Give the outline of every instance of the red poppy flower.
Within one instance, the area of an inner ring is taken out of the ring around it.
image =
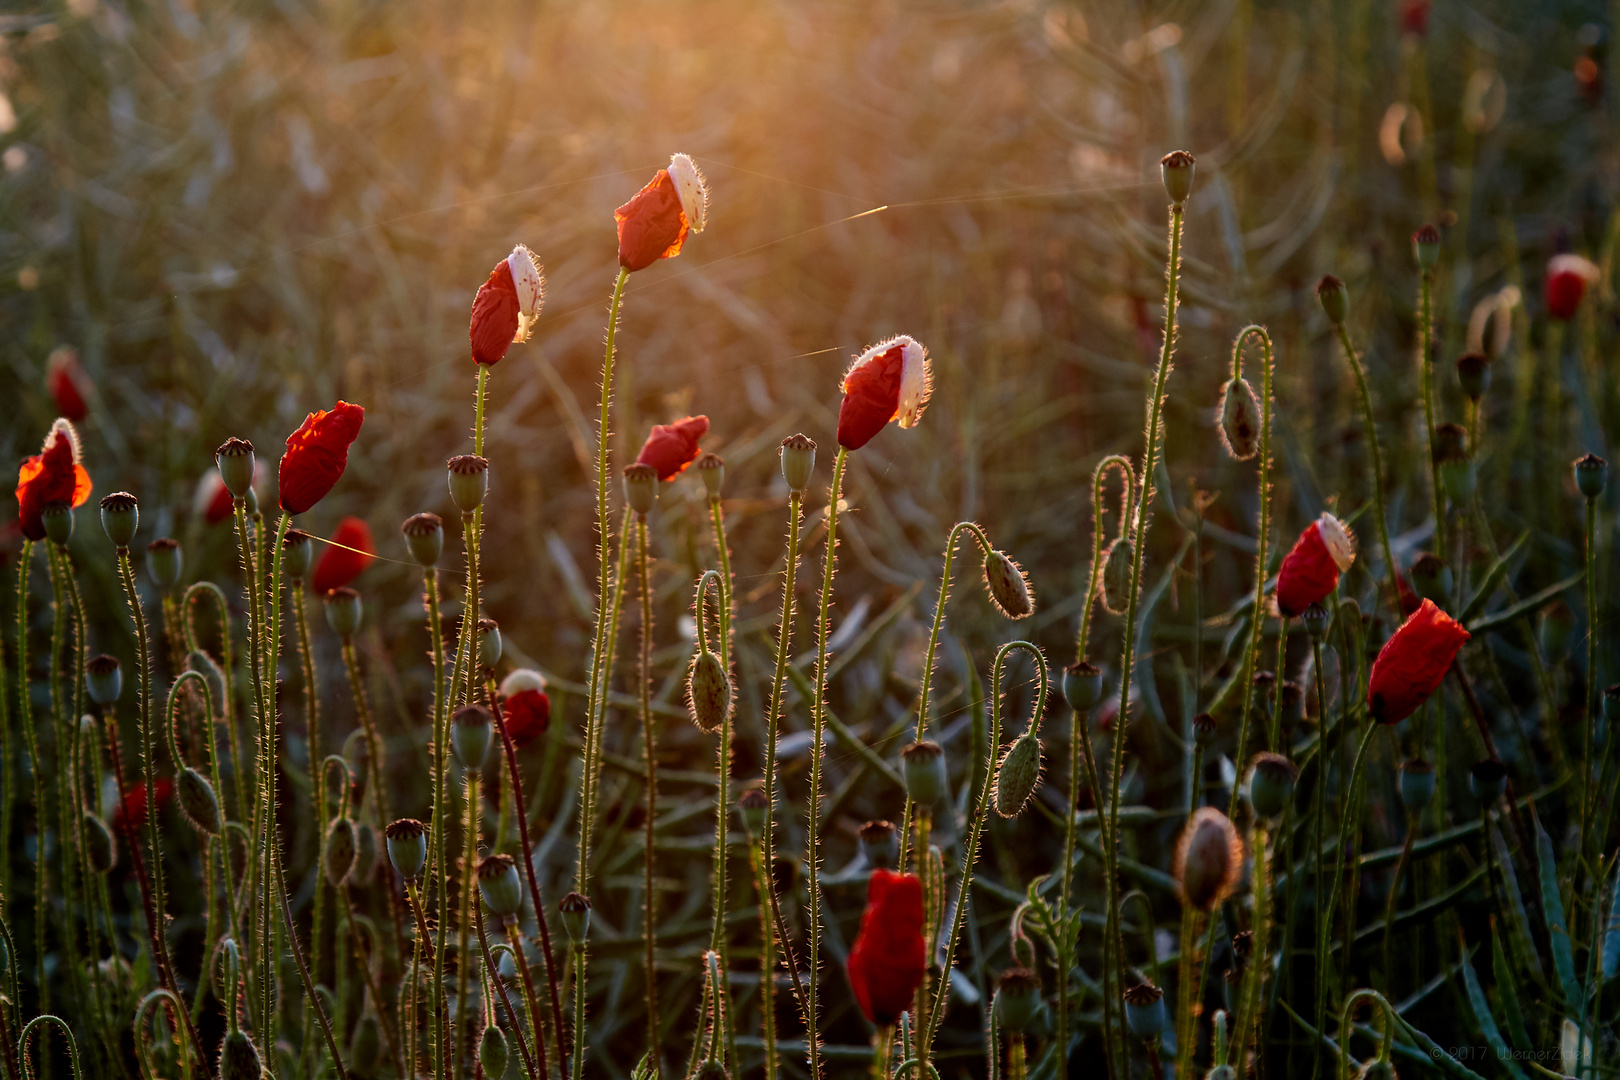
[[[42,514],[44,507],[51,502],[66,502],[75,507],[83,505],[92,493],[92,483],[87,472],[79,461],[80,453],[77,435],[66,419],[57,419],[45,440],[40,454],[28,457],[20,467],[15,492],[19,507],[19,523],[25,538],[38,542],[46,537]]]
[[[125,798],[114,809],[111,823],[114,828],[140,829],[148,820],[147,790],[144,782],[136,782],[127,788]],[[174,796],[174,784],[171,779],[163,778],[156,783],[154,790],[155,801],[159,810],[167,806]]]
[[[1349,568],[1354,558],[1354,539],[1344,525],[1330,514],[1323,513],[1318,520],[1306,528],[1281,564],[1275,593],[1279,612],[1286,617],[1299,616],[1309,606],[1324,599],[1336,587],[1341,572]]]
[[[932,389],[930,364],[925,347],[908,336],[902,335],[870,348],[855,360],[842,382],[843,401],[839,413],[838,440],[842,447],[852,450],[861,448],[893,419],[903,428],[910,428],[918,422],[925,408]]]
[[[341,476],[346,466],[349,447],[356,438],[364,420],[364,407],[339,401],[331,411],[322,410],[309,414],[304,423],[286,441],[286,450],[280,462],[278,478],[279,504],[282,510],[292,514],[304,513],[327,495]]]
[[[701,415],[685,417],[669,425],[654,426],[636,459],[636,464],[649,465],[656,469],[660,480],[667,481],[682,473],[699,454],[699,441],[709,430],[709,419]]]
[[[200,478],[194,498],[193,512],[204,519],[207,524],[212,525],[231,519],[233,515],[233,500],[230,492],[216,470],[210,469]]]
[[[1409,716],[1437,689],[1461,648],[1471,636],[1459,623],[1426,598],[1416,611],[1395,632],[1380,650],[1369,674],[1368,707],[1372,717],[1382,723],[1393,724]]]
[[[545,691],[546,681],[543,675],[531,669],[516,669],[501,682],[502,713],[508,733],[516,746],[520,748],[532,742],[548,730],[550,717],[550,701]]]
[[[658,260],[678,256],[689,232],[701,232],[705,225],[707,201],[706,185],[697,167],[686,154],[675,154],[668,168],[662,169],[630,200],[615,211],[621,266],[631,272],[643,269]]]
[[[1556,319],[1567,321],[1574,317],[1588,287],[1598,281],[1601,273],[1596,265],[1580,255],[1563,254],[1550,259],[1544,281],[1544,301],[1549,314]]]
[[[53,350],[48,358],[46,369],[46,386],[56,405],[57,413],[75,423],[81,422],[89,413],[85,395],[90,381],[79,360],[77,352],[72,348],[64,346]]]
[[[1431,4],[1430,0],[1403,0],[1400,9],[1400,21],[1403,34],[1419,36],[1426,36],[1428,30]]]
[[[1398,600],[1403,618],[1412,615],[1420,607],[1422,600],[1405,576],[1397,574],[1396,579],[1398,590]]]
[[[310,584],[315,595],[323,597],[332,590],[349,584],[375,560],[375,548],[372,533],[364,520],[350,516],[342,519],[332,537],[320,555],[310,576]]]
[[[511,344],[525,340],[543,302],[544,283],[537,262],[525,246],[519,244],[508,257],[496,265],[475,296],[471,312],[469,334],[474,363],[493,365],[505,356]]]
[[[867,901],[858,935],[849,953],[848,974],[861,1010],[870,1021],[882,1027],[892,1025],[901,1013],[911,1008],[914,994],[925,974],[927,947],[923,933],[924,910],[921,882],[917,876],[878,868],[870,876]]]

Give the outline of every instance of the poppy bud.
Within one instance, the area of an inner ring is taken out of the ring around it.
[[[1161,178],[1166,192],[1172,204],[1182,205],[1190,195],[1195,173],[1195,157],[1186,151],[1177,150],[1165,155],[1161,160]]]
[[[764,789],[758,786],[750,786],[743,789],[738,795],[737,804],[743,828],[750,838],[757,839],[763,834],[768,803]]]
[[[1132,543],[1124,537],[1118,537],[1110,544],[1104,555],[1104,565],[1101,577],[1101,595],[1104,608],[1111,614],[1118,616],[1127,612],[1134,553]]]
[[[390,823],[384,830],[389,858],[395,871],[406,881],[415,880],[421,872],[426,862],[427,852],[426,829],[422,822],[414,819],[402,818]]]
[[[658,497],[659,485],[657,470],[652,465],[638,464],[630,464],[623,468],[623,483],[626,500],[633,511],[642,516],[650,513]]]
[[[1424,224],[1412,236],[1414,256],[1422,273],[1426,276],[1433,273],[1439,261],[1442,238],[1437,228],[1431,224]]]
[[[216,463],[220,477],[226,488],[234,498],[245,498],[253,487],[255,463],[254,448],[251,442],[233,436],[216,449]]]
[[[138,501],[133,495],[126,492],[116,492],[103,497],[100,504],[102,525],[108,537],[117,549],[126,550],[137,532],[139,518]]]
[[[379,860],[379,853],[376,833],[368,823],[358,821],[354,824],[355,836],[355,860],[350,876],[351,883],[362,884],[370,878]]]
[[[504,920],[514,918],[521,909],[523,897],[522,883],[512,855],[492,854],[484,859],[477,867],[477,882],[480,894],[489,909]]]
[[[1449,602],[1454,579],[1450,568],[1436,554],[1422,551],[1416,558],[1410,568],[1409,574],[1413,586],[1421,597],[1440,603]]]
[[[1448,424],[1436,425],[1436,457],[1442,487],[1452,503],[1459,505],[1466,504],[1472,499],[1477,486],[1477,473],[1474,462],[1467,450],[1467,430],[1460,425]]]
[[[701,232],[706,223],[707,201],[706,184],[695,163],[686,154],[675,154],[668,168],[662,169],[629,201],[615,210],[620,267],[631,272],[643,269],[659,259],[676,257],[690,232]]]
[[[504,650],[503,639],[496,621],[489,618],[480,618],[477,623],[476,628],[479,637],[478,654],[478,662],[482,669],[491,670],[498,664]]]
[[[802,494],[809,482],[814,468],[816,449],[816,443],[804,434],[799,433],[785,438],[781,445],[780,458],[782,473],[790,491]]]
[[[1133,1035],[1144,1040],[1157,1041],[1168,1026],[1168,1015],[1164,1000],[1164,990],[1149,981],[1145,980],[1126,989],[1123,993],[1125,1015],[1128,1027]]]
[[[899,854],[899,838],[895,826],[887,820],[866,821],[858,830],[858,844],[868,866],[872,869],[892,870]]]
[[[908,795],[919,808],[931,808],[946,797],[949,789],[947,767],[942,748],[936,743],[927,740],[912,743],[902,751],[903,776]]]
[[[313,557],[313,545],[311,535],[303,530],[289,528],[283,538],[283,571],[289,580],[295,582],[301,581],[308,577]]]
[[[1468,779],[1469,790],[1482,806],[1491,806],[1504,795],[1507,777],[1507,769],[1501,761],[1488,757],[1476,763],[1470,769]]]
[[[362,1015],[356,1026],[350,1049],[350,1071],[358,1076],[367,1077],[375,1076],[381,1063],[382,1046],[377,1018],[369,1012]]]
[[[245,505],[244,508],[246,516],[250,519],[258,518],[259,512],[259,507],[258,498],[255,490],[250,489],[244,500]]]
[[[1173,871],[1184,902],[1196,910],[1209,913],[1232,894],[1238,883],[1243,865],[1242,846],[1235,827],[1225,815],[1213,807],[1205,806],[1195,811],[1182,830],[1175,853]]]
[[[341,888],[347,880],[357,861],[357,835],[353,822],[346,816],[339,816],[332,821],[327,830],[325,839],[322,869],[329,884],[336,888]]]
[[[46,387],[53,399],[58,414],[75,423],[82,421],[88,415],[87,390],[92,384],[80,361],[76,350],[68,346],[58,346],[48,355],[46,369]]]
[[[1028,802],[1040,779],[1041,761],[1041,746],[1033,731],[1025,731],[1006,751],[998,767],[994,792],[996,812],[1003,818],[1015,817]]]
[[[1301,621],[1312,641],[1321,642],[1326,638],[1332,623],[1332,613],[1319,602],[1309,605],[1301,615]]]
[[[1304,530],[1279,567],[1275,595],[1279,613],[1286,618],[1302,614],[1307,607],[1324,599],[1336,588],[1341,573],[1349,568],[1354,559],[1354,537],[1345,525],[1331,514],[1325,513]]]
[[[1455,363],[1460,387],[1465,396],[1472,402],[1479,402],[1489,387],[1491,370],[1489,358],[1484,353],[1471,352],[1460,355]]]
[[[1403,805],[1410,815],[1418,815],[1429,805],[1436,791],[1436,776],[1434,764],[1420,757],[1404,760],[1400,767],[1398,793]]]
[[[83,816],[85,852],[87,862],[92,871],[99,874],[105,874],[111,871],[116,864],[117,850],[111,831],[105,821],[95,813],[85,812]]]
[[[1102,671],[1094,665],[1083,661],[1064,668],[1062,678],[1062,693],[1071,710],[1078,713],[1087,713],[1102,698]]]
[[[474,704],[460,707],[453,713],[451,723],[451,740],[452,748],[458,762],[468,771],[475,772],[481,769],[486,758],[492,741],[492,716],[487,708]]]
[[[101,654],[88,660],[86,664],[86,689],[93,702],[102,706],[114,705],[121,695],[122,683],[120,663],[117,658],[106,654]]]
[[[401,529],[412,558],[425,568],[434,567],[442,554],[444,536],[443,521],[436,513],[424,512],[412,516],[402,524]]]
[[[843,379],[841,386],[844,397],[840,407],[837,435],[840,446],[850,450],[860,449],[893,420],[907,430],[919,422],[932,391],[931,366],[926,348],[910,336],[901,335],[869,348],[855,360]]]
[[[577,892],[570,892],[559,901],[558,906],[561,921],[571,943],[575,945],[582,945],[588,936],[590,919],[591,904],[585,896]]]
[[[209,780],[194,768],[184,767],[179,772],[176,782],[176,791],[181,809],[188,822],[200,832],[208,836],[218,835],[222,828],[221,812],[217,796]]]
[[[241,1029],[227,1031],[221,1046],[218,1073],[221,1080],[260,1080],[263,1072],[260,1056],[250,1037]]]
[[[1015,621],[1031,614],[1034,609],[1034,598],[1027,574],[1014,560],[999,550],[992,550],[985,558],[983,571],[987,591],[998,612],[1007,618]]]
[[[171,538],[160,538],[149,543],[147,547],[146,568],[150,578],[159,589],[166,591],[174,588],[181,581],[182,561],[179,542]]]
[[[685,471],[700,454],[699,442],[708,431],[710,425],[706,415],[686,416],[668,425],[654,425],[635,460],[636,465],[649,466],[655,471],[655,480],[670,481]]]
[[[364,408],[339,400],[331,410],[321,410],[308,414],[303,424],[286,439],[286,448],[278,467],[278,497],[280,508],[291,515],[308,511],[330,492],[345,471],[349,450],[364,422]]]
[[[207,686],[214,717],[222,717],[227,703],[224,672],[206,651],[198,649],[187,653],[184,666],[186,671],[195,672],[202,676]]]
[[[1280,754],[1263,752],[1252,758],[1249,781],[1249,797],[1256,814],[1263,818],[1276,818],[1286,810],[1292,798],[1298,774],[1298,767]]]
[[[1574,463],[1574,474],[1577,487],[1581,494],[1588,500],[1595,500],[1603,495],[1606,485],[1607,461],[1589,452]]]
[[[1549,261],[1544,282],[1544,301],[1550,317],[1567,322],[1574,317],[1584,296],[1586,289],[1601,278],[1601,272],[1595,264],[1580,255],[1566,253],[1555,256]]]
[[[1348,317],[1348,291],[1345,283],[1334,275],[1328,274],[1321,278],[1316,288],[1316,294],[1326,316],[1334,326],[1339,326],[1346,322]]]
[[[1217,416],[1217,423],[1222,445],[1230,456],[1237,460],[1249,460],[1258,453],[1260,429],[1262,421],[1260,405],[1251,385],[1246,379],[1240,377],[1224,382],[1221,391],[1221,401]]]
[[[471,514],[480,507],[488,491],[488,476],[489,462],[485,458],[470,454],[453,457],[447,463],[449,490],[453,501],[464,514]]]
[[[500,1028],[491,1025],[484,1029],[479,1041],[478,1056],[485,1078],[500,1078],[505,1076],[508,1062],[509,1051],[506,1039]]]
[[[1214,716],[1206,712],[1195,716],[1192,721],[1193,734],[1195,745],[1207,749],[1214,743],[1218,730],[1218,724]]]
[[[688,707],[692,720],[702,731],[717,731],[730,712],[732,697],[732,686],[723,665],[715,652],[701,651],[694,656],[688,681]]]
[[[1016,1033],[1022,1033],[1035,1026],[1044,1008],[1039,975],[1024,967],[1015,967],[1006,970],[1001,974],[992,1005],[996,1019],[1001,1027]]]
[[[720,499],[725,475],[725,465],[723,459],[714,453],[705,452],[698,457],[694,464],[705,487],[708,496],[711,500]]]
[[[323,598],[327,620],[332,630],[344,639],[352,638],[358,631],[362,623],[363,608],[360,596],[354,589],[345,586],[330,590]]]
[[[75,520],[72,506],[67,501],[55,500],[43,505],[41,516],[47,538],[58,547],[63,547],[69,542],[74,530]]]
[[[1368,706],[1370,715],[1379,722],[1393,724],[1409,716],[1437,689],[1460,649],[1469,640],[1470,634],[1429,600],[1424,600],[1419,607],[1395,632],[1379,651],[1369,675]]]

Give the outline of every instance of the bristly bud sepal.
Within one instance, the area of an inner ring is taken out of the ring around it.
[[[509,1057],[509,1051],[506,1038],[500,1028],[490,1025],[484,1029],[479,1041],[478,1058],[485,1077],[494,1078],[505,1077]]]
[[[688,703],[689,713],[695,725],[706,733],[718,730],[730,713],[733,695],[731,682],[717,654],[704,650],[694,656],[688,680]]]
[[[1104,565],[1101,577],[1101,597],[1104,609],[1115,616],[1123,616],[1128,610],[1134,552],[1132,543],[1124,537],[1118,537],[1110,544],[1104,555]]]
[[[201,833],[211,837],[219,834],[223,826],[221,811],[217,796],[210,781],[194,768],[184,767],[178,773],[176,779],[176,796],[181,809],[188,822]]]
[[[1175,150],[1161,158],[1161,178],[1166,192],[1172,204],[1178,206],[1183,205],[1190,195],[1193,185],[1196,161],[1191,153],[1181,150]]]

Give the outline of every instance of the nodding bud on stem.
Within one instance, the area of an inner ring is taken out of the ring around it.
[[[1603,495],[1606,485],[1608,463],[1603,459],[1593,454],[1589,453],[1574,462],[1573,468],[1577,489],[1586,500],[1595,500]]]
[[[1326,274],[1320,280],[1316,288],[1317,297],[1326,316],[1333,325],[1340,326],[1346,322],[1348,317],[1348,291],[1344,281],[1331,274]]]
[[[87,863],[93,872],[99,874],[109,873],[116,866],[117,856],[117,848],[110,829],[104,820],[94,813],[85,812],[83,816],[85,852]]]
[[[443,523],[439,515],[425,511],[409,518],[400,526],[411,556],[423,568],[434,567],[442,554],[444,536]]]
[[[171,538],[160,538],[149,543],[147,547],[146,567],[149,576],[158,589],[166,591],[172,589],[179,583],[182,571],[182,559],[179,542]]]
[[[1475,763],[1469,770],[1468,785],[1471,792],[1482,806],[1490,806],[1500,799],[1505,791],[1507,776],[1507,769],[1501,761],[1493,758],[1488,758]]]
[[[396,872],[406,881],[414,881],[421,872],[426,862],[427,851],[426,828],[422,822],[414,819],[402,818],[389,823],[384,830],[389,858]]]
[[[910,744],[902,752],[903,776],[908,795],[918,807],[930,809],[947,796],[949,789],[947,767],[942,747],[936,743],[924,740]]]
[[[1257,815],[1263,818],[1276,818],[1284,812],[1292,798],[1298,775],[1298,767],[1286,758],[1276,753],[1264,752],[1256,755],[1251,761],[1249,784],[1250,801]]]
[[[1041,745],[1033,730],[1029,730],[1015,740],[1005,753],[997,769],[994,793],[995,811],[1004,818],[1014,817],[1026,806],[1040,780],[1041,762]]]
[[[488,709],[481,705],[473,704],[458,708],[451,717],[451,738],[452,750],[461,766],[470,772],[476,772],[482,768],[492,742],[492,716]]]
[[[114,705],[121,695],[122,687],[122,680],[120,663],[117,658],[107,654],[101,654],[88,660],[86,664],[86,689],[93,702],[101,706]]]
[[[1478,403],[1490,386],[1491,367],[1489,357],[1479,352],[1470,352],[1460,355],[1455,362],[1460,389],[1470,401]]]
[[[757,839],[763,834],[767,809],[769,804],[767,797],[762,787],[755,785],[744,788],[737,797],[737,805],[743,828],[750,838]]]
[[[246,498],[253,486],[255,464],[254,447],[248,440],[232,437],[218,447],[216,451],[216,464],[221,478],[226,488],[234,498]]]
[[[523,893],[521,881],[513,856],[503,854],[492,854],[484,859],[477,867],[477,883],[481,897],[489,909],[504,920],[515,918],[522,908]]]
[[[1161,160],[1161,178],[1166,192],[1172,204],[1179,205],[1183,204],[1189,196],[1192,188],[1196,163],[1193,155],[1185,151],[1177,150],[1165,155]]]
[[[625,497],[632,510],[643,516],[651,512],[658,497],[659,482],[657,469],[651,465],[634,463],[624,467],[622,474]]]
[[[335,818],[328,827],[323,848],[322,869],[329,884],[339,889],[345,884],[356,864],[358,851],[357,834],[353,823],[346,815]]]
[[[1229,380],[1222,386],[1217,421],[1222,446],[1232,458],[1242,461],[1252,459],[1258,452],[1262,421],[1260,405],[1251,385],[1245,378],[1239,377]]]
[[[489,464],[488,460],[476,455],[468,454],[454,457],[447,462],[449,492],[458,509],[465,514],[473,513],[480,507],[487,493]]]
[[[223,826],[220,807],[217,796],[210,781],[194,768],[184,767],[179,772],[176,779],[176,793],[180,807],[187,821],[200,832],[211,837],[219,834]]]
[[[359,593],[346,585],[329,591],[323,599],[328,624],[334,632],[344,639],[350,639],[357,633],[362,623],[363,607]]]
[[[1131,542],[1122,536],[1111,543],[1104,554],[1104,563],[1101,579],[1101,598],[1105,610],[1116,616],[1124,615],[1128,609],[1134,551]]]
[[[1123,996],[1127,1026],[1135,1037],[1156,1043],[1168,1026],[1168,1015],[1164,1000],[1164,990],[1150,981],[1145,980],[1124,990]]]
[[[500,1028],[493,1026],[485,1028],[480,1038],[478,1050],[478,1058],[485,1077],[497,1078],[505,1076],[509,1057],[509,1050],[506,1038]]]
[[[792,492],[802,494],[810,480],[815,465],[816,443],[806,435],[799,432],[783,440],[780,451],[781,467],[784,479]]]
[[[1439,261],[1442,238],[1438,229],[1432,224],[1424,224],[1412,235],[1412,240],[1414,255],[1421,271],[1426,275],[1432,273]]]
[[[717,731],[729,714],[732,706],[732,687],[726,671],[717,654],[703,649],[694,656],[688,679],[688,699],[689,713],[695,725],[705,732]]]
[[[1191,907],[1205,913],[1211,912],[1234,891],[1241,876],[1243,864],[1243,850],[1236,828],[1226,815],[1207,805],[1197,810],[1187,822],[1178,841],[1173,866],[1173,875],[1180,889],[1183,901]]]
[[[577,892],[570,892],[559,901],[558,906],[561,921],[571,943],[575,945],[582,945],[588,936],[590,919],[591,905],[587,897]]]
[[[115,492],[104,497],[100,503],[102,525],[108,537],[117,549],[126,550],[136,534],[139,519],[138,502],[135,496],[126,492]]]
[[[1013,966],[1002,973],[993,999],[992,1008],[1001,1026],[1011,1032],[1022,1033],[1034,1027],[1044,1010],[1039,974],[1027,968]]]
[[[710,499],[720,499],[725,477],[725,464],[722,458],[711,452],[705,452],[696,459],[694,465]]]
[[[311,534],[299,529],[289,527],[283,539],[283,571],[291,581],[301,581],[308,576],[313,557],[313,546]]]
[[[71,538],[74,528],[75,520],[72,506],[68,502],[61,500],[53,500],[42,506],[41,517],[47,538],[58,547],[65,546]]]
[[[1405,760],[1400,767],[1398,793],[1404,808],[1412,815],[1420,814],[1430,804],[1436,791],[1436,772],[1434,763],[1419,757]]]
[[[1068,666],[1063,669],[1061,688],[1066,702],[1074,712],[1085,713],[1095,706],[1102,696],[1102,672],[1098,667],[1083,661]]]
[[[870,869],[893,869],[899,855],[899,838],[895,826],[887,820],[866,821],[858,830],[858,841],[859,847]]]
[[[238,1028],[227,1032],[221,1045],[218,1071],[220,1080],[260,1080],[263,1070],[258,1050],[247,1033]]]
[[[998,612],[1008,619],[1018,620],[1028,616],[1034,611],[1035,599],[1027,574],[1017,562],[1000,550],[992,550],[986,555],[983,570],[988,595]]]

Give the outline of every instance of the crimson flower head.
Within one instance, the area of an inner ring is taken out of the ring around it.
[[[349,515],[341,520],[329,543],[321,553],[310,576],[310,585],[315,595],[324,597],[333,590],[348,585],[375,560],[375,547],[371,530],[365,521]]]
[[[194,515],[200,517],[210,526],[231,520],[234,513],[233,497],[216,468],[207,470],[199,480],[194,496],[192,510]],[[258,489],[264,469],[262,460],[255,460],[253,486]]]
[[[544,302],[544,277],[538,261],[529,249],[519,243],[508,257],[496,265],[475,296],[471,312],[469,335],[474,363],[492,365],[504,358],[511,344],[527,340]]]
[[[1299,616],[1312,604],[1321,601],[1336,587],[1341,572],[1348,569],[1354,559],[1354,538],[1345,525],[1331,514],[1323,513],[1318,520],[1305,529],[1281,564],[1275,593],[1279,612],[1285,617]]]
[[[40,454],[26,458],[20,467],[15,492],[19,507],[19,524],[25,537],[35,542],[47,538],[42,514],[46,504],[63,501],[74,507],[84,505],[92,491],[91,479],[80,462],[81,450],[76,431],[66,419],[57,418],[45,439]]]
[[[1368,708],[1372,717],[1381,723],[1394,724],[1411,715],[1439,686],[1462,646],[1471,636],[1465,629],[1430,600],[1424,599],[1419,607],[1395,632],[1380,650],[1370,672],[1368,692]]]
[[[45,381],[47,389],[54,400],[58,414],[75,423],[81,422],[88,414],[86,394],[90,384],[89,376],[83,369],[76,351],[69,346],[61,346],[51,352],[47,360]]]
[[[322,410],[309,414],[303,424],[287,438],[285,452],[280,462],[278,480],[280,508],[287,513],[296,514],[309,510],[328,494],[341,476],[346,466],[349,448],[357,436],[364,420],[364,407],[339,401],[331,411]]]
[[[654,426],[636,459],[636,464],[653,466],[657,471],[659,480],[667,481],[682,473],[700,455],[699,441],[708,431],[710,423],[706,415],[684,417],[669,425]]]
[[[925,974],[927,948],[923,933],[924,913],[921,881],[915,874],[899,873],[881,868],[873,871],[869,881],[867,904],[862,916],[861,927],[849,954],[848,973],[860,1007],[867,1019],[882,1028],[894,1024],[900,1013],[910,1009],[914,994]]]
[[[1549,261],[1544,282],[1544,301],[1549,314],[1554,318],[1563,321],[1570,321],[1577,311],[1587,288],[1598,281],[1601,275],[1599,268],[1589,260],[1579,255],[1566,253],[1555,256]]]
[[[140,829],[148,821],[147,790],[145,782],[136,782],[127,788],[124,799],[114,808],[111,825],[115,828]],[[174,796],[175,787],[172,779],[164,778],[157,781],[153,791],[156,804],[159,810],[167,806]]]
[[[1402,33],[1406,35],[1419,36],[1427,36],[1430,16],[1431,0],[1402,0],[1400,7],[1400,20]]]
[[[911,428],[920,420],[932,390],[931,368],[926,348],[909,336],[901,335],[871,347],[856,359],[842,381],[843,401],[839,412],[838,442],[849,451],[861,448],[892,420],[897,420],[901,428]]]
[[[507,675],[500,686],[504,722],[508,733],[517,747],[521,748],[545,733],[549,726],[550,714],[550,700],[545,692],[546,680],[542,674],[531,669],[516,669]]]
[[[620,265],[631,272],[643,269],[659,259],[672,258],[679,254],[688,234],[702,232],[706,223],[707,191],[703,176],[689,156],[677,152],[666,169],[662,169],[630,200],[615,211],[618,234]]]

